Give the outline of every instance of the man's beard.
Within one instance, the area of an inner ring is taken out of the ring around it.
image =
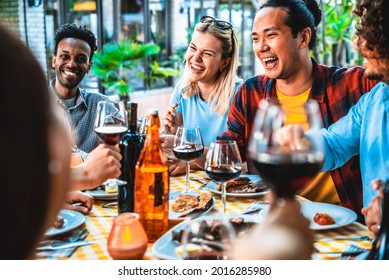
[[[371,80],[378,80],[380,81],[384,79],[384,75],[383,74],[375,73],[365,73],[365,77]]]

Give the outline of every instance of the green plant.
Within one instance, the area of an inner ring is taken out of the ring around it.
[[[322,23],[319,27],[318,32],[318,44],[313,54],[318,61],[325,64],[331,63],[335,65],[343,66],[347,66],[355,63],[354,59],[358,56],[357,52],[352,50],[352,37],[355,31],[354,28],[355,23],[352,11],[354,6],[354,1],[350,0],[343,1],[333,0],[323,0],[319,2],[323,11]]]
[[[93,61],[94,62],[91,70],[93,74],[102,80],[102,85],[111,91],[117,94],[123,99],[128,98],[128,94],[133,91],[128,82],[130,81],[131,75],[136,75],[146,80],[146,82],[150,82],[160,78],[162,79],[176,74],[173,69],[160,67],[156,60],[152,65],[150,73],[145,74],[142,70],[142,63],[146,63],[146,58],[155,55],[160,51],[160,46],[153,44],[144,44],[130,40],[123,40],[117,43],[112,42],[105,45],[104,46],[101,52],[97,52],[94,56]]]

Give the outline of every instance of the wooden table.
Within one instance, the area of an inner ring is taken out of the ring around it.
[[[86,240],[95,240],[98,242],[90,246],[79,247],[71,257],[66,259],[78,260],[89,259],[87,260],[106,259],[111,259],[108,253],[106,244],[108,235],[110,231],[113,217],[117,215],[117,207],[105,208],[101,207],[108,201],[96,201],[92,211],[86,218],[86,226],[90,233]],[[317,240],[330,237],[346,237],[373,236],[364,225],[356,222],[352,224],[336,229],[321,231],[316,231],[315,234]],[[356,242],[350,241],[339,241],[323,242],[317,241],[315,246],[318,250],[323,252],[334,251],[344,251],[351,243],[361,247],[369,249],[371,246],[371,241],[360,241]],[[261,197],[247,198],[233,198],[227,197],[227,212],[232,214],[241,212],[247,208],[254,201],[261,199]],[[170,192],[179,191],[184,190],[185,182],[185,176],[170,177]],[[340,254],[324,254],[316,253],[312,255],[312,259],[336,259],[340,257]],[[214,207],[209,213],[217,213],[222,209],[221,196],[215,195],[216,202]],[[191,181],[191,191],[198,190],[203,184],[196,181]],[[157,259],[151,253],[150,248],[152,244],[151,243],[144,259]],[[200,177],[204,177],[207,175],[202,171],[192,172],[191,176]],[[172,220],[170,225],[172,226],[177,222]]]

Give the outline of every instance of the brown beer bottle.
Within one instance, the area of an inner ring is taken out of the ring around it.
[[[150,109],[148,113],[148,121],[146,138],[144,147],[140,155],[136,166],[135,179],[135,212],[139,214],[139,219],[143,226],[147,234],[149,242],[154,242],[168,230],[168,213],[169,207],[168,203],[169,189],[169,180],[167,160],[163,152],[159,142],[160,118],[159,120],[158,110]]]

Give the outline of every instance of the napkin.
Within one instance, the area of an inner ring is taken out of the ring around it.
[[[50,240],[59,240],[67,242],[85,240],[89,233],[89,231],[85,228],[84,224],[83,226],[77,228],[73,230],[60,235],[53,236],[41,242],[38,246],[50,244]],[[36,256],[38,258],[67,258],[71,256],[77,249],[79,247],[75,247],[73,248],[63,249],[48,251],[37,251]]]

